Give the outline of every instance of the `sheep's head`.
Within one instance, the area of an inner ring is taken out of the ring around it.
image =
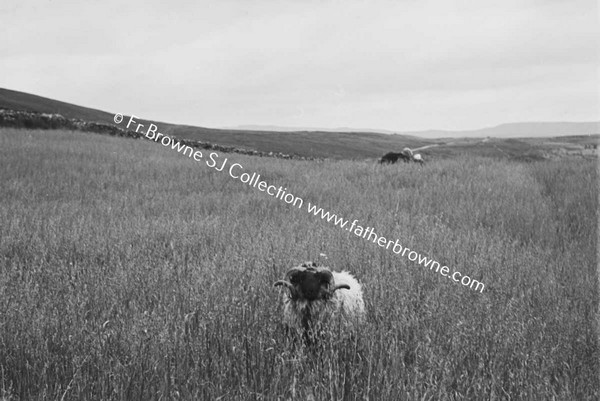
[[[351,289],[347,284],[336,285],[334,279],[332,272],[326,267],[319,267],[313,262],[308,262],[299,266],[291,268],[286,274],[285,279],[275,282],[273,286],[279,286],[284,285],[289,289],[291,299],[296,300],[317,301],[315,300],[329,299],[338,289]]]

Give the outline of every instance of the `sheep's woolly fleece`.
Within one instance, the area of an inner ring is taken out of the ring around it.
[[[347,271],[331,272],[333,280],[329,288],[342,287],[326,297],[320,297],[314,300],[308,300],[301,296],[286,295],[283,300],[284,304],[284,322],[287,326],[300,332],[311,331],[320,332],[325,329],[334,329],[339,328],[352,329],[357,327],[365,320],[365,309],[361,284]],[[323,267],[315,268],[310,267],[305,271],[319,272],[330,270]],[[300,265],[299,269],[304,268]]]

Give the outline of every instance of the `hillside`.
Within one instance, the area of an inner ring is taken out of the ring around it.
[[[405,147],[418,147],[434,143],[434,141],[416,138],[373,133],[321,132],[283,132],[218,129],[180,125],[151,121],[158,126],[160,132],[180,138],[214,143],[226,146],[232,146],[264,152],[276,152],[307,157],[350,159],[360,159],[377,157],[388,151]],[[61,114],[65,117],[114,125],[113,114],[106,112],[21,92],[0,88],[0,108]],[[139,121],[147,125],[149,120],[140,119]],[[124,129],[125,123],[121,123],[120,127]]]
[[[43,97],[16,91],[0,88],[0,108],[29,111],[53,114],[60,114],[65,117],[71,119],[80,119],[92,122],[107,123],[113,123],[113,115],[107,112],[84,107]]]
[[[405,147],[419,150],[427,160],[433,158],[450,158],[480,156],[528,161],[568,156],[585,157],[596,157],[596,151],[587,148],[598,145],[598,123],[532,123],[506,124],[496,127],[472,131],[433,131],[411,132],[406,135],[370,132],[350,132],[345,127],[342,132],[320,131],[262,131],[259,126],[252,129],[218,129],[175,124],[139,119],[146,127],[152,122],[158,126],[159,132],[182,139],[197,141],[267,153],[271,152],[302,157],[346,159],[375,159],[390,151],[398,151]],[[21,92],[0,88],[0,108],[55,114],[59,114],[69,119],[77,119],[124,128],[127,120],[119,125],[115,124],[111,113]],[[416,135],[434,136],[439,139],[426,139]],[[539,138],[540,133],[546,133],[545,137]],[[520,138],[511,138],[518,134]]]

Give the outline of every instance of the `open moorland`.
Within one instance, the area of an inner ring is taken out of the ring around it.
[[[44,399],[77,400],[85,399],[356,400],[452,400],[456,399],[593,400],[600,396],[600,351],[598,347],[598,161],[579,157],[528,163],[484,157],[434,158],[424,166],[409,164],[382,166],[370,161],[333,160],[305,161],[222,154],[265,180],[323,208],[376,229],[380,233],[485,283],[484,292],[474,291],[245,184],[207,166],[150,141],[57,130],[0,129],[0,398],[7,400]],[[282,333],[280,292],[271,285],[293,265],[308,259],[353,272],[364,285],[368,321],[354,341],[330,340],[313,350],[293,346]]]
[[[538,123],[506,124],[496,127],[478,130],[479,137],[462,137],[473,135],[473,131],[457,132],[443,131],[412,132],[401,134],[388,134],[372,132],[344,132],[308,131],[284,132],[236,129],[220,129],[174,124],[147,120],[136,117],[136,121],[147,128],[152,123],[158,126],[161,133],[180,139],[198,141],[262,152],[280,153],[302,157],[353,160],[376,160],[389,151],[399,151],[406,147],[418,150],[426,160],[469,158],[480,156],[519,161],[532,161],[569,158],[582,159],[598,159],[597,147],[600,142],[600,123]],[[42,113],[59,114],[63,117],[125,128],[128,120],[127,115],[121,124],[114,124],[114,114],[90,108],[16,91],[0,88],[0,108]],[[29,128],[47,128],[34,125],[24,125]],[[438,139],[431,139],[432,134]]]

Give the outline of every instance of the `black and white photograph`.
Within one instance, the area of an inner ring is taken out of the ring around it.
[[[268,0],[126,1],[10,0],[0,3],[0,401],[51,400],[265,400],[334,401],[535,400],[600,400],[600,266],[599,262],[600,6],[598,0]]]

